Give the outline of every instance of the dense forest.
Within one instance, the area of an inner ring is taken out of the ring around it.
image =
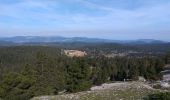
[[[118,57],[110,58],[103,56],[90,56],[90,55],[82,57],[68,57],[63,53],[63,49],[58,48],[54,47],[32,46],[15,46],[13,47],[1,47],[0,50],[0,98],[7,100],[26,100],[31,98],[35,96],[45,95],[49,95],[58,94],[63,92],[68,93],[77,92],[87,90],[89,90],[91,86],[95,85],[99,85],[105,82],[116,81],[122,81],[125,79],[138,80],[138,76],[142,76],[148,80],[158,80],[162,78],[162,76],[160,73],[164,68],[164,64],[168,62],[169,57],[168,55],[164,56],[160,56],[130,57],[127,56],[123,57]]]

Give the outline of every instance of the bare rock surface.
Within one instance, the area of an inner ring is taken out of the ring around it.
[[[147,84],[140,82],[117,82],[115,83],[107,83],[103,84],[100,86],[96,86],[92,87],[90,91],[85,91],[76,93],[60,95],[52,96],[44,96],[36,97],[30,100],[142,100],[142,98],[148,94],[158,92],[158,90],[154,89],[150,86]]]

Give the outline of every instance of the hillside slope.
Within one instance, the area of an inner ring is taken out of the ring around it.
[[[60,95],[52,96],[46,96],[36,97],[30,100],[142,100],[146,95],[154,93],[159,92],[159,90],[154,89],[148,85],[143,83],[137,82],[121,82],[119,83],[111,83],[107,89],[107,87],[103,87],[103,89],[98,89],[91,91],[87,91],[71,94]]]

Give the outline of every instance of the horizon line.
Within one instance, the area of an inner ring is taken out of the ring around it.
[[[18,35],[14,36],[0,36],[0,38],[8,38],[21,37],[56,37],[69,38],[82,38],[95,39],[111,40],[116,41],[128,41],[133,40],[131,41],[135,40],[133,41],[138,40],[156,40],[166,42],[170,42],[170,39],[169,41],[160,39],[148,38],[144,38],[130,39],[113,39],[103,38],[93,37],[79,36],[66,36],[52,35],[46,36],[48,35]]]

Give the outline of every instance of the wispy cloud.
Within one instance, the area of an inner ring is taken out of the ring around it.
[[[98,32],[101,31],[106,32],[110,34],[115,34],[115,32],[123,34],[127,33],[137,33],[146,32],[144,33],[151,32],[155,32],[159,33],[166,30],[166,35],[169,31],[170,23],[169,16],[170,18],[170,11],[168,11],[170,8],[170,1],[166,0],[108,0],[109,1],[102,0],[62,0],[15,0],[18,2],[7,3],[0,2],[0,24],[1,30],[8,30],[9,28],[13,31],[14,30],[18,30],[16,31],[23,30],[28,31],[32,34],[38,31],[41,32],[44,30],[51,30],[55,33],[54,31],[63,31],[68,32],[74,30],[79,30],[76,32],[85,31],[91,33],[95,33],[94,31]],[[30,32],[31,29],[33,29],[32,32]],[[130,1],[126,3],[125,1]],[[106,31],[109,30],[109,32]]]

